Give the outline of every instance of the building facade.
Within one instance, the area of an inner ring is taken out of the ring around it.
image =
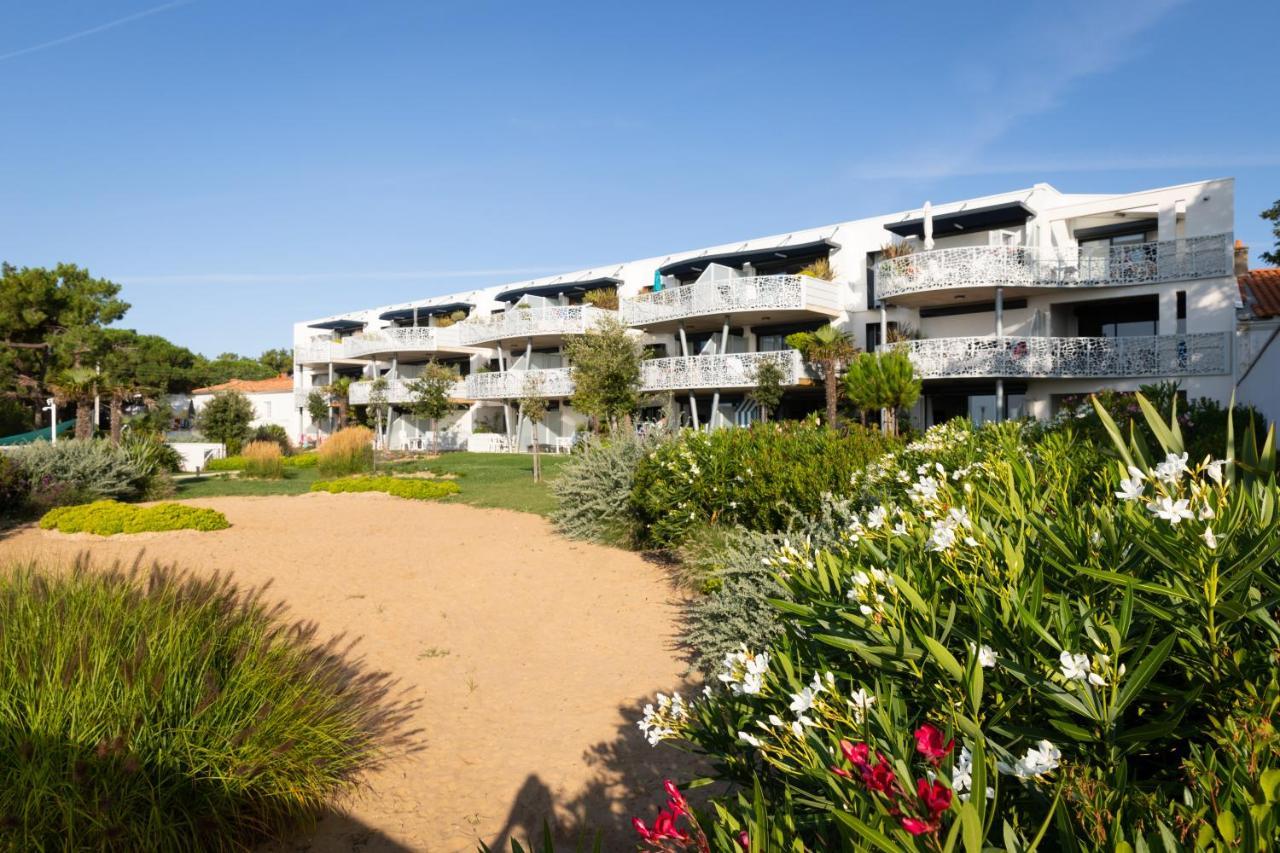
[[[411,381],[432,358],[455,369],[458,412],[440,426],[442,446],[475,449],[566,445],[586,422],[569,404],[573,381],[564,357],[564,340],[613,315],[641,338],[651,354],[643,369],[643,387],[691,427],[745,426],[760,415],[748,396],[759,363],[769,360],[781,366],[787,390],[779,416],[798,416],[821,408],[821,392],[786,335],[835,322],[865,351],[901,341],[924,381],[924,393],[911,418],[920,427],[963,415],[979,421],[1026,416],[1049,418],[1064,398],[1107,388],[1126,391],[1159,380],[1177,380],[1188,395],[1228,399],[1235,383],[1238,294],[1233,268],[1233,180],[1219,179],[1118,195],[1064,194],[1048,185],[702,249],[582,270],[545,278],[295,323],[294,434],[325,429],[308,418],[306,400],[314,392],[346,376],[352,405],[367,403],[374,378],[384,378],[392,412],[387,437],[393,448],[418,448],[430,442],[429,426],[407,414]],[[511,406],[526,388],[531,371],[552,409],[535,436]]]

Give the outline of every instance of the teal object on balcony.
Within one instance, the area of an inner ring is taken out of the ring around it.
[[[653,292],[659,292],[663,290],[661,270],[655,269],[654,275]]]

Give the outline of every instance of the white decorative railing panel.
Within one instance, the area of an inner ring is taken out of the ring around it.
[[[558,335],[581,334],[593,328],[604,318],[615,313],[590,306],[548,306],[536,308],[524,308],[512,307],[503,312],[486,316],[474,315],[450,328],[457,328],[462,345],[478,345],[510,338],[524,338],[542,335]]]
[[[764,362],[771,362],[782,368],[782,385],[796,385],[805,374],[801,356],[798,351],[788,349],[778,351],[664,358],[647,360],[642,366],[642,389],[647,392],[674,390],[754,387],[757,368]]]
[[[877,267],[876,294],[884,299],[931,290],[998,286],[1017,287],[1104,287],[1186,280],[1231,275],[1233,267],[1230,233],[1116,246],[1050,249],[1026,246],[976,246],[925,251],[883,261]]]
[[[396,378],[386,380],[387,384],[385,391],[386,400],[390,403],[403,404],[412,403],[415,398],[410,386],[412,380]],[[368,405],[372,389],[372,380],[365,380],[350,384],[348,395],[348,401],[353,405]],[[461,377],[449,390],[449,398],[454,399],[468,399],[467,388],[464,381]]]
[[[552,397],[566,397],[572,394],[572,382],[569,368],[548,368],[544,369],[503,371],[471,374],[466,378],[467,397],[474,399],[517,399],[525,395],[530,375],[535,379],[539,396]]]
[[[1093,337],[961,337],[917,340],[905,342],[918,375],[922,378],[1000,377],[1087,378],[1166,377],[1228,373],[1230,368],[1230,333],[1213,333],[1109,338]]]
[[[837,283],[800,275],[768,275],[719,280],[669,288],[622,300],[620,309],[623,322],[633,327],[691,317],[757,310],[813,310],[820,313],[834,313],[839,311],[840,303]]]
[[[462,347],[456,326],[440,328],[420,326],[416,327],[392,327],[367,331],[339,339],[324,337],[316,337],[297,349],[296,360],[302,363],[311,363],[364,358],[372,354],[402,351],[432,351]]]

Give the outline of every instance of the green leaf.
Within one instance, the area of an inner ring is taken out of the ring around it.
[[[1232,843],[1236,840],[1238,832],[1237,820],[1231,811],[1223,811],[1217,816],[1216,825],[1225,842]]]
[[[930,654],[949,675],[958,682],[964,683],[964,670],[954,656],[939,642],[928,636],[921,636],[920,640],[928,650]]]
[[[1130,673],[1126,676],[1118,697],[1112,707],[1109,719],[1113,722],[1146,686],[1150,682],[1169,655],[1177,638],[1177,634],[1171,632],[1146,655]]]
[[[830,814],[853,830],[865,840],[886,853],[900,853],[901,848],[882,833],[864,823],[852,815],[839,809],[831,809]]]
[[[1113,445],[1126,465],[1133,465],[1134,461],[1128,450],[1126,443],[1118,427],[1110,415],[1097,399],[1096,396],[1091,396],[1090,401],[1099,417],[1102,424],[1112,440]]]
[[[960,810],[959,818],[962,829],[964,845],[967,853],[981,853],[983,846],[982,822],[972,800],[980,798],[985,800],[985,789],[974,788],[975,794],[968,803],[964,804]]]
[[[895,573],[889,572],[896,588],[900,590],[908,600],[914,610],[927,618],[930,614],[930,609],[914,587],[901,576]]]

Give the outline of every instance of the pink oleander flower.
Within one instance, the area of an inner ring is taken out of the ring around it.
[[[949,739],[944,744],[942,732],[930,724],[926,723],[917,729],[914,734],[917,750],[922,754],[932,763],[936,765],[951,752],[954,746],[954,739]]]

